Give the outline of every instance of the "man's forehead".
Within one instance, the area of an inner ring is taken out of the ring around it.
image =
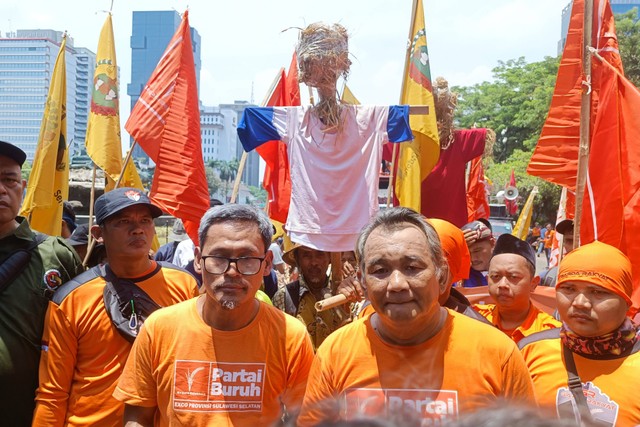
[[[150,208],[147,205],[141,204],[135,205],[127,207],[109,216],[107,220],[140,214],[145,215],[152,216]]]
[[[518,254],[510,253],[502,253],[496,255],[491,258],[489,269],[505,268],[506,267],[512,269],[528,269],[528,262],[526,258]]]

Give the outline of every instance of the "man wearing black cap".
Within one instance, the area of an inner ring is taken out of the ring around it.
[[[561,326],[561,323],[548,314],[540,310],[531,303],[530,296],[538,284],[540,278],[535,276],[535,269],[536,255],[531,245],[509,234],[503,234],[497,240],[489,266],[488,277],[489,292],[496,304],[477,304],[473,307],[495,326],[513,339],[516,343],[526,336],[536,332]]]
[[[32,231],[27,220],[18,216],[26,183],[21,177],[21,168],[27,155],[15,145],[0,141],[0,412],[3,416],[2,425],[21,426],[30,425],[34,406],[34,398],[38,380],[37,372],[40,355],[39,349],[48,299],[57,287],[83,271],[80,260],[61,238],[48,236]]]
[[[99,197],[95,203],[96,224],[90,229],[97,242],[104,244],[108,260],[107,264],[94,267],[60,288],[49,305],[47,324],[42,340],[42,353],[40,365],[40,385],[37,391],[34,424],[39,426],[78,425],[121,425],[124,408],[123,404],[113,398],[112,394],[136,335],[146,315],[155,308],[168,306],[189,299],[197,294],[195,281],[191,275],[169,264],[159,264],[148,257],[155,231],[153,219],[162,213],[141,190],[133,188],[118,188]]]

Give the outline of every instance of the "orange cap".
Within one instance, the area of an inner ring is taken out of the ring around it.
[[[470,254],[462,230],[449,222],[441,219],[430,218],[428,221],[435,229],[439,237],[443,253],[447,261],[452,277],[452,282],[456,282],[468,278],[471,263],[470,258]]]
[[[618,249],[610,245],[596,241],[580,247],[570,252],[562,259],[559,269],[556,286],[569,281],[584,281],[602,287],[618,295],[631,305],[632,285],[631,264],[629,259]]]

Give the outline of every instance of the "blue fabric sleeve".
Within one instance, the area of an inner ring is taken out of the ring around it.
[[[387,133],[390,142],[401,142],[413,140],[413,136],[409,122],[409,105],[396,105],[389,107],[387,126]]]
[[[251,107],[245,109],[237,129],[237,132],[244,149],[248,153],[265,142],[273,140],[279,140],[280,136],[273,124],[273,117],[274,111],[272,107]]]

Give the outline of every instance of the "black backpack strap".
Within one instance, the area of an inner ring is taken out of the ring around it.
[[[82,273],[75,277],[58,288],[51,299],[55,303],[59,305],[71,292],[89,281],[101,276],[100,271],[100,267],[101,266],[97,265]]]
[[[299,279],[286,285],[285,290],[285,312],[293,316],[297,315],[300,298],[300,286]]]
[[[11,285],[28,264],[30,262],[33,250],[47,239],[48,235],[36,232],[34,238],[26,248],[19,249],[7,255],[0,263],[0,294]]]
[[[582,383],[577,371],[572,351],[563,343],[562,348],[563,355],[568,376],[568,385],[569,389],[572,394],[576,404],[576,409],[579,411],[575,415],[579,425],[582,425],[581,420],[583,420],[589,425],[594,422],[583,390]]]

